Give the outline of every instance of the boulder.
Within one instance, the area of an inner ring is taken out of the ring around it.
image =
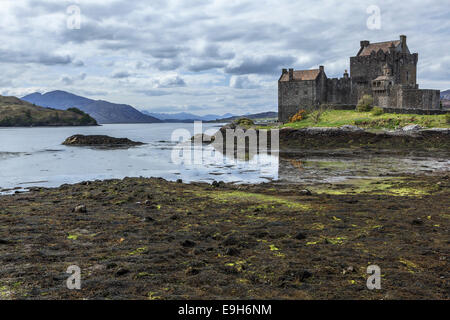
[[[136,142],[131,140],[127,138],[117,138],[111,137],[104,135],[74,135],[68,138],[61,144],[71,146],[119,146],[117,147],[126,146],[133,146],[142,145],[145,143],[140,142]]]
[[[202,134],[198,134],[191,137],[191,141],[193,142],[197,142],[198,141],[204,144],[208,144],[215,141],[215,136],[210,136],[203,133]]]
[[[407,132],[415,131],[419,131],[423,128],[419,125],[415,124],[412,124],[408,125],[402,128],[401,130]]]

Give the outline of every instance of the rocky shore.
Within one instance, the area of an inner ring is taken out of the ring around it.
[[[35,188],[32,192],[0,197],[0,299],[7,299],[334,299],[449,299],[448,240],[450,198],[448,173],[424,176],[381,177],[375,180],[353,180],[344,184],[280,184],[242,185],[169,182],[162,179],[128,178],[121,180],[93,181],[53,189]],[[379,265],[382,271],[382,290],[371,291],[366,289],[367,265]],[[81,267],[82,290],[66,289],[67,269],[71,264]]]
[[[255,130],[259,142],[259,136],[263,129],[267,139],[269,149],[271,145],[271,137],[270,130],[274,129],[279,130],[279,143],[280,151],[288,153],[302,151],[340,149],[346,149],[350,150],[361,149],[368,151],[401,152],[435,150],[446,151],[450,150],[450,128],[437,128],[425,129],[415,125],[406,126],[397,130],[375,130],[365,129],[351,125],[347,125],[339,127],[312,127],[299,129],[287,127],[280,128],[272,127],[265,129],[253,125],[243,126],[236,123],[231,123],[222,127],[212,139],[209,137],[203,139],[203,143],[212,143],[216,148],[221,149],[225,148],[227,135],[227,130],[233,130],[240,131],[245,133],[249,130]],[[223,139],[218,139],[216,135],[220,135]],[[241,136],[241,142],[244,142]],[[201,141],[201,137],[197,138]]]

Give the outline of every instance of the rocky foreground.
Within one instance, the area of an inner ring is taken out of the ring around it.
[[[86,182],[53,189],[34,189],[28,193],[0,197],[0,298],[7,299],[261,299],[449,299],[449,233],[450,181],[447,173],[430,176],[385,177],[374,180],[355,180],[351,183],[330,185],[315,184],[311,185],[269,184],[237,186],[222,183],[208,184],[194,183],[189,185],[157,179],[131,178],[117,180]],[[378,264],[382,273],[382,290],[371,291],[366,288],[367,265]],[[82,287],[80,291],[66,289],[67,267],[78,264],[82,274]]]

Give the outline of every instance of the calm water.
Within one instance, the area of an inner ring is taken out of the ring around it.
[[[292,182],[337,182],[352,178],[373,177],[389,174],[399,175],[412,172],[431,173],[437,170],[449,171],[450,163],[448,155],[434,155],[396,157],[379,155],[335,157],[326,152],[321,156],[315,155],[284,159],[274,155],[256,156],[251,163],[234,159],[213,158],[214,148],[206,145],[197,147],[191,155],[202,153],[201,162],[181,163],[172,154],[179,154],[176,142],[172,142],[172,133],[176,130],[185,130],[184,142],[194,134],[194,124],[116,124],[95,127],[25,128],[0,128],[0,194],[12,193],[11,188],[36,186],[55,187],[65,183],[75,183],[87,180],[134,177],[162,177],[168,180],[199,181],[207,182],[218,181],[241,183],[256,183],[277,180]],[[85,147],[72,147],[60,145],[66,138],[75,134],[99,134],[117,137],[126,137],[132,140],[147,143],[146,145],[125,149],[108,150]],[[219,129],[219,124],[203,124],[203,131],[209,134]]]
[[[172,132],[177,129],[185,129],[190,132],[188,138],[194,134],[194,124],[112,124],[96,127],[18,128],[0,128],[0,189],[33,186],[47,186],[52,187],[67,183],[74,183],[88,180],[144,176],[145,177],[162,177],[169,180],[198,181],[211,182],[215,180],[220,180],[228,182],[242,182],[255,183],[277,178],[277,165],[273,165],[277,159],[271,159],[270,164],[253,165],[240,161],[229,163],[218,162],[206,157],[201,164],[178,164],[173,161],[171,156],[173,148],[178,144],[171,141]],[[75,134],[98,134],[116,137],[125,137],[148,144],[127,149],[106,150],[83,147],[64,146],[60,144],[68,137]],[[203,130],[218,130],[221,125],[215,124],[203,124]],[[210,147],[203,146],[205,154]]]

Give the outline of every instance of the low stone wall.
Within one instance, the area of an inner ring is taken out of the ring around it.
[[[449,110],[434,110],[414,109],[410,109],[390,108],[385,108],[383,107],[384,112],[387,113],[409,114],[429,115],[438,115],[445,114],[449,112]]]

